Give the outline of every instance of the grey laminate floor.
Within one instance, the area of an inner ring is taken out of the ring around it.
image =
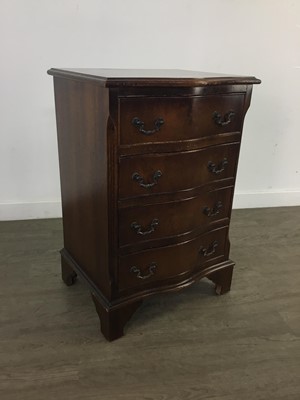
[[[99,322],[88,291],[80,281],[68,288],[61,282],[58,250],[62,247],[62,231],[61,220],[42,220],[7,222],[0,222],[0,400],[82,399],[121,400],[177,400],[181,399],[238,400],[300,399],[300,325],[299,321],[300,299],[299,293],[300,227],[300,207],[281,208],[234,211],[231,229],[231,257],[237,263],[231,292],[223,297],[214,296],[212,285],[207,281],[203,281],[178,294],[161,295],[148,300],[134,316],[126,328],[126,336],[112,343],[106,342],[99,332]]]

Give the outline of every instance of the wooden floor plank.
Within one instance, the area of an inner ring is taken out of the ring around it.
[[[300,289],[299,261],[300,257],[300,207],[266,209],[234,210],[230,232],[231,242],[231,257],[237,263],[231,293],[221,297],[215,296],[212,284],[206,279],[177,294],[160,295],[147,300],[128,323],[125,337],[111,343],[106,342],[99,332],[99,321],[89,294],[82,282],[68,288],[61,282],[59,250],[62,246],[62,226],[61,219],[0,222],[0,400],[96,399],[107,400],[200,400],[300,400]]]

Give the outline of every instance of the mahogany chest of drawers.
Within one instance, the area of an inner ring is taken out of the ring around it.
[[[52,69],[47,72],[54,78],[63,214],[64,247],[61,251],[62,261],[62,278],[67,285],[72,285],[78,275],[88,284],[101,321],[101,331],[108,340],[114,340],[123,335],[124,326],[143,299],[156,293],[179,290],[206,276],[215,283],[217,294],[226,293],[230,288],[234,263],[229,258],[229,243],[228,234],[243,122],[250,103],[252,85],[261,82],[253,77],[225,76],[189,71],[159,70]]]

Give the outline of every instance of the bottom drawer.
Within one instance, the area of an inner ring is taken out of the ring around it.
[[[219,262],[223,261],[228,251],[227,247],[228,241],[228,226],[216,229],[188,241],[169,246],[146,250],[141,252],[119,257],[119,265],[118,284],[119,290],[122,290],[134,287],[146,285],[170,278],[193,271],[199,270],[205,268],[208,263]]]

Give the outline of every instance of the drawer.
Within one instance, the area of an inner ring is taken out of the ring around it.
[[[160,239],[166,237],[176,236],[195,231],[202,232],[218,221],[222,220],[224,224],[228,223],[230,216],[231,204],[234,188],[231,186],[207,192],[191,198],[186,198],[179,201],[168,202],[142,206],[138,206],[123,208],[119,209],[119,245],[122,246]]]
[[[212,231],[188,241],[174,245],[148,250],[130,255],[119,257],[119,263],[118,286],[120,290],[146,285],[187,273],[203,269],[208,266],[210,262],[216,263],[224,260],[228,250],[227,246],[228,244],[228,227],[224,227]]]
[[[195,188],[212,181],[234,177],[237,166],[239,147],[240,143],[231,143],[222,145],[207,147],[209,148],[183,152],[170,153],[148,154],[135,156],[121,157],[119,161],[119,194],[120,198],[126,198],[145,195],[175,192]]]
[[[242,131],[244,99],[244,94],[226,94],[221,95],[216,95],[185,97],[122,98],[120,100],[120,143],[123,145],[144,143],[163,142],[194,139],[202,137],[230,132],[238,132]]]

